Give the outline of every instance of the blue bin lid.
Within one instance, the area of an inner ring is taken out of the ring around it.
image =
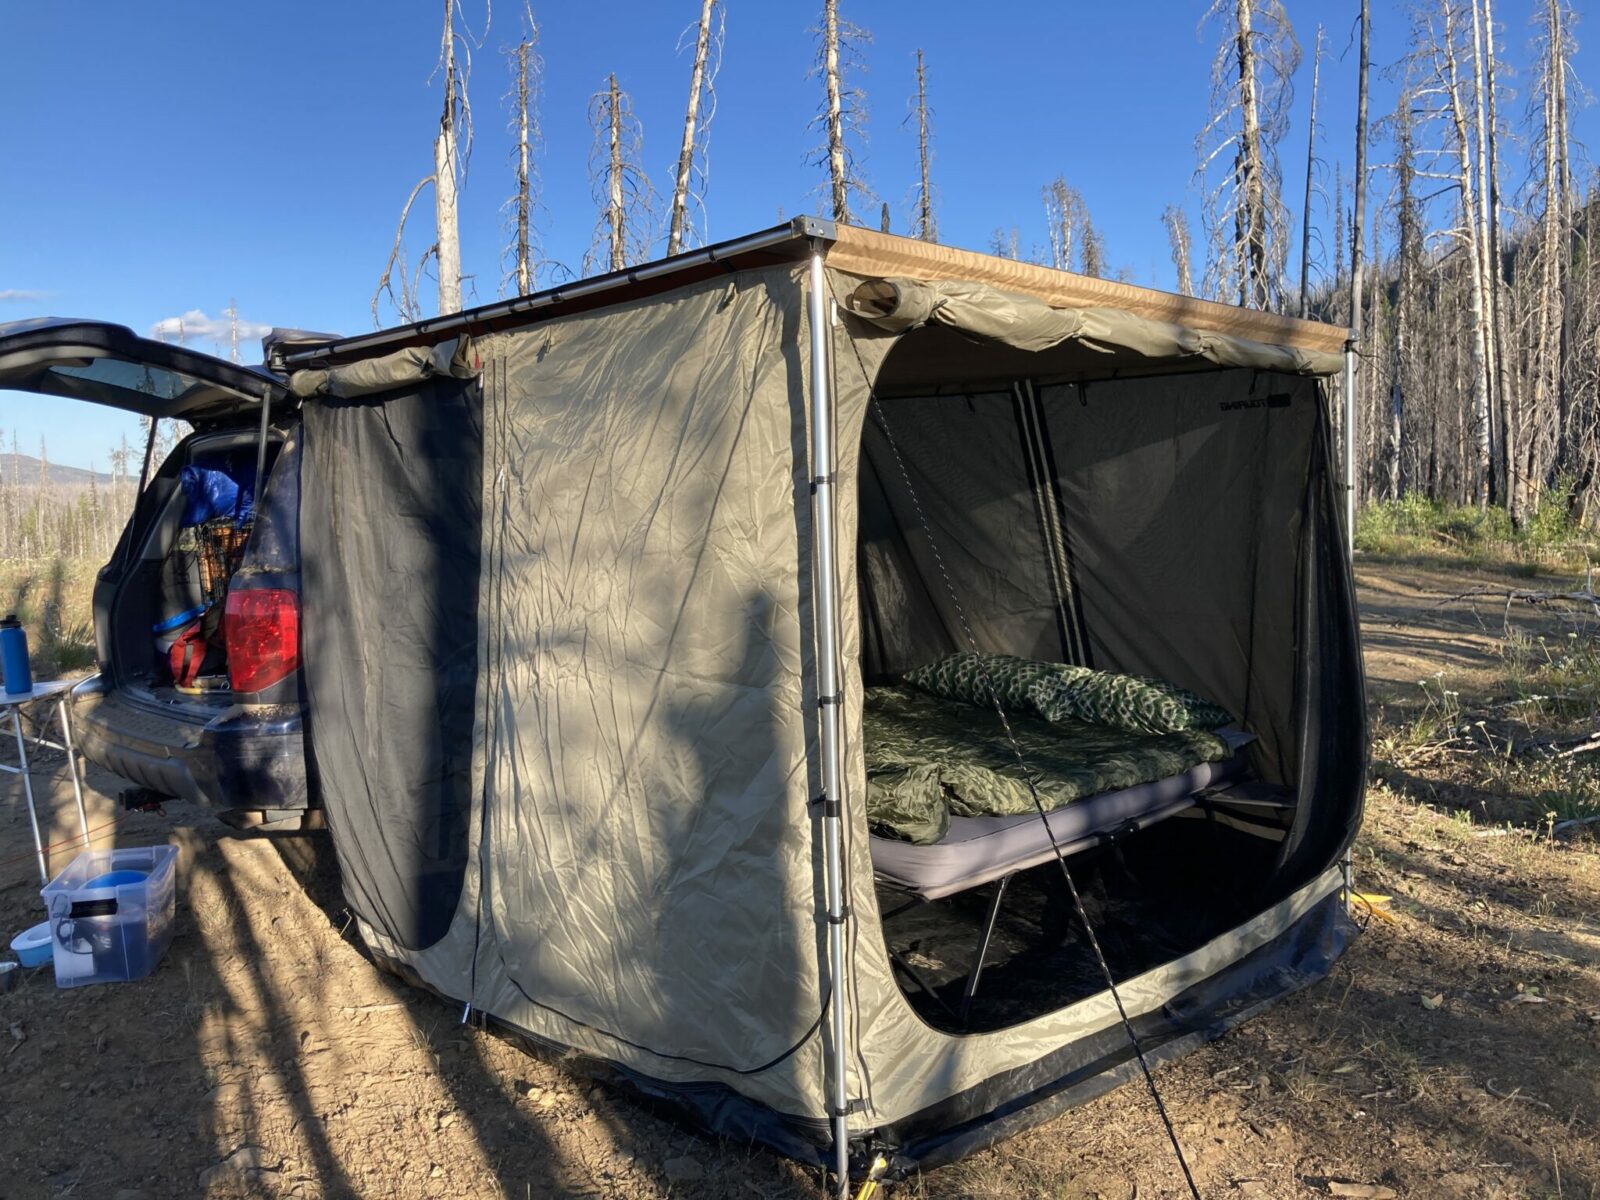
[[[178,629],[204,614],[208,606],[202,605],[190,609],[153,625],[152,632],[157,635],[163,634]]]
[[[148,872],[124,869],[110,872],[90,880],[82,887],[89,888],[118,887],[143,882],[148,876]]]

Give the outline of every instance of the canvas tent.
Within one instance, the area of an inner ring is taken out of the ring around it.
[[[867,822],[863,698],[871,685],[972,644],[985,651],[1169,678],[1224,704],[1251,735],[1248,772],[1285,799],[1273,828],[1240,834],[1226,820],[1166,821],[1156,850],[1202,880],[1165,909],[1217,916],[1119,980],[1121,996],[1151,1059],[1173,1056],[1325,973],[1349,936],[1340,861],[1359,821],[1366,741],[1357,636],[1323,378],[1340,368],[1344,331],[807,219],[672,260],[408,327],[295,351],[282,364],[306,402],[302,548],[309,749],[351,908],[374,954],[415,980],[540,1044],[564,1050],[716,1130],[819,1164],[886,1154],[898,1171],[949,1160],[1109,1088],[1133,1069],[1127,1037],[1103,988],[980,1031],[941,1028],[916,1006],[889,944]]]

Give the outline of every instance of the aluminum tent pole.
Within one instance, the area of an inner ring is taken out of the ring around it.
[[[1353,575],[1356,503],[1355,456],[1356,428],[1356,407],[1355,386],[1357,362],[1357,333],[1353,328],[1344,348],[1343,390],[1345,403],[1344,464],[1346,543],[1347,562]],[[1347,847],[1341,862],[1346,895],[1347,912],[1353,905],[1353,847]]]
[[[1344,453],[1343,469],[1345,490],[1346,551],[1353,563],[1356,507],[1355,453],[1356,431],[1356,399],[1355,394],[1357,341],[1353,329],[1350,338],[1345,342],[1343,384],[1345,406]]]
[[[847,1197],[849,1184],[848,1114],[845,937],[846,910],[843,889],[843,795],[840,730],[842,705],[837,614],[838,581],[835,545],[833,413],[830,356],[831,312],[827,303],[822,245],[814,241],[809,264],[808,295],[811,385],[811,458],[814,541],[814,590],[817,633],[817,665],[822,796],[822,818],[828,966],[830,1046],[827,1055],[827,1087],[834,1147],[837,1195]]]

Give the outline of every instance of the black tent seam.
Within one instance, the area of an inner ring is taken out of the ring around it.
[[[1075,586],[1067,560],[1065,521],[1056,480],[1053,474],[1048,453],[1047,429],[1042,401],[1032,381],[1024,379],[1020,384],[1029,419],[1030,452],[1034,457],[1039,480],[1038,493],[1042,524],[1053,569],[1059,581],[1061,615],[1059,619],[1070,635],[1072,650],[1072,662],[1076,665],[1087,665],[1084,632],[1079,621],[1074,618]]]
[[[490,624],[486,632],[489,651],[485,665],[483,686],[490,701],[485,706],[495,729],[499,730],[499,706],[493,703],[496,664],[500,659],[494,621],[499,611],[503,590],[502,559],[495,556],[503,553],[504,512],[499,500],[499,469],[503,430],[496,429],[494,473],[486,476],[494,487],[500,519],[491,526],[490,562],[494,578],[493,596],[485,612]],[[489,729],[484,728],[485,752],[480,797],[477,898],[467,1006],[469,1010],[477,994],[476,982],[481,948],[484,902],[489,874],[484,861],[488,851],[490,781],[492,773],[492,757],[488,750],[493,742]],[[494,358],[494,371],[497,382],[495,391],[501,402],[497,407],[498,412],[504,410],[504,355]],[[479,383],[480,399],[484,408],[489,408],[490,402],[480,374]],[[483,437],[488,444],[491,424],[485,412]],[[488,524],[490,509],[485,505],[483,521]]]
[[[1057,564],[1051,549],[1037,460],[1034,455],[1025,409],[1027,403],[1020,384],[1013,384],[1011,389],[1013,416],[1018,436],[1025,476],[1039,529],[1041,549],[1055,602],[1055,622],[1063,661],[1075,663],[1077,659],[1072,644],[1071,633],[1066,622],[1066,601],[1057,572]]]
[[[1056,619],[1056,635],[1061,641],[1061,660],[1076,663],[1081,660],[1067,618],[1069,599],[1051,534],[1042,463],[1038,457],[1034,428],[1029,418],[1029,409],[1034,401],[1026,381],[1011,383],[1011,410],[1022,451],[1022,469],[1027,478],[1027,489],[1034,504],[1034,519],[1038,524],[1038,542],[1045,558],[1045,574],[1049,578]]]
[[[831,988],[823,997],[820,1011],[816,1019],[791,1046],[769,1061],[756,1067],[742,1068],[697,1058],[693,1056],[662,1052],[601,1027],[581,1020],[555,1006],[540,1001],[531,996],[516,979],[508,974],[508,980],[525,1001],[537,1008],[555,1015],[578,1027],[601,1035],[629,1048],[643,1052],[664,1061],[680,1062],[746,1077],[763,1073],[781,1064],[800,1050],[819,1031],[826,1016],[831,999]]]
[[[1076,557],[1073,552],[1064,496],[1061,487],[1061,475],[1056,459],[1047,421],[1047,410],[1042,397],[1035,393],[1041,450],[1044,458],[1048,486],[1057,510],[1063,568],[1066,576],[1070,617],[1076,628],[1080,657],[1077,665],[1094,667],[1078,579]]]

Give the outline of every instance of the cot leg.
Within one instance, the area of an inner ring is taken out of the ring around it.
[[[73,745],[68,708],[69,702],[65,694],[56,705],[59,724],[62,732],[63,742],[75,795],[76,804],[84,848],[88,849],[90,842],[85,804],[82,787],[80,765]]]
[[[1005,891],[1012,876],[1008,874],[997,881],[987,914],[972,970],[964,993],[960,1017],[964,1026],[968,1022],[971,1006],[979,985],[987,954]]]

